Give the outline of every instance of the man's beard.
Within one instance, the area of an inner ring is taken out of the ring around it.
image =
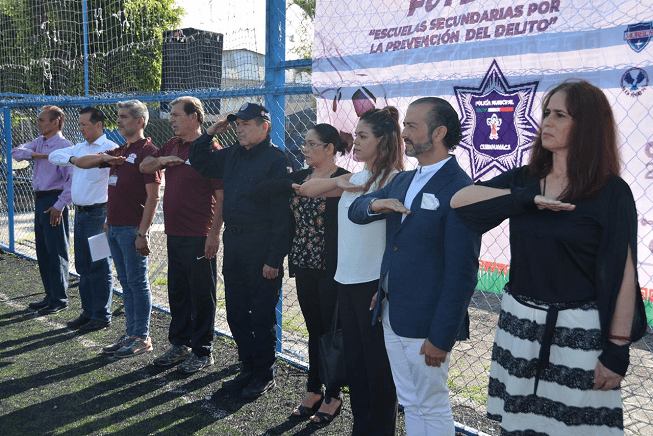
[[[433,143],[415,143],[411,141],[409,142],[412,146],[412,150],[410,152],[407,147],[405,153],[405,154],[410,157],[416,157],[421,154],[429,150],[433,147]]]

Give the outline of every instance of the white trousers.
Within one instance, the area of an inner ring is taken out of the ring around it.
[[[441,367],[431,367],[426,365],[425,356],[419,354],[425,339],[401,337],[395,334],[390,325],[388,316],[389,306],[388,300],[384,298],[382,312],[384,338],[399,402],[404,406],[406,431],[408,436],[455,436],[455,428],[449,398],[449,390],[447,386],[448,369],[450,357],[450,352]]]

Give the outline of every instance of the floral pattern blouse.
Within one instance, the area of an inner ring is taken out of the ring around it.
[[[290,205],[295,221],[295,232],[290,257],[290,261],[296,266],[300,268],[323,270],[326,269],[325,244],[326,246],[325,231],[326,227],[325,222],[326,198],[313,198],[297,195],[293,195],[290,199]],[[309,175],[304,181],[310,179]]]

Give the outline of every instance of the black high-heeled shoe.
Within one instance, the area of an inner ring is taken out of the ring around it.
[[[317,411],[321,405],[324,399],[323,395],[319,400],[316,401],[312,407],[302,406],[301,404],[294,409],[290,416],[290,418],[296,419],[300,419],[309,417],[313,415]],[[295,414],[294,412],[296,409],[299,413]]]
[[[340,404],[333,414],[329,414],[324,412],[316,412],[311,418],[311,422],[316,425],[326,425],[333,421],[334,418],[340,414],[343,402],[342,398],[335,398],[340,400]],[[333,397],[327,397],[324,399],[324,403],[329,404]],[[317,418],[319,420],[314,422],[313,418]]]

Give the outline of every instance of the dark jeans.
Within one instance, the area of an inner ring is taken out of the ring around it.
[[[274,376],[276,337],[276,305],[279,299],[282,276],[282,266],[276,279],[265,279],[262,274],[270,242],[270,233],[268,228],[250,233],[232,234],[225,231],[223,236],[224,248],[224,259],[223,270],[225,289],[227,320],[234,339],[238,347],[239,358],[245,371],[253,371],[256,378],[270,381]]]
[[[354,417],[353,436],[370,436],[394,435],[396,427],[397,401],[396,392],[391,370],[385,347],[382,323],[371,326],[372,313],[369,309],[371,300],[378,289],[378,281],[348,285],[338,284],[338,295],[339,314],[343,335],[346,369],[349,383],[351,406]]]
[[[309,368],[307,386],[307,392],[321,393],[323,384],[320,378],[318,368],[319,351],[318,338],[330,330],[338,294],[338,286],[333,277],[333,272],[299,268],[295,275],[297,294],[298,299],[309,335],[308,345],[309,355]],[[342,386],[326,386],[326,395],[334,398],[339,396]]]
[[[168,292],[170,308],[172,317],[169,332],[169,340],[172,345],[189,345],[197,356],[207,356],[211,353],[213,336],[216,305],[216,258],[208,260],[204,256],[206,237],[195,237],[173,236],[168,235],[167,240],[168,264]]]
[[[80,276],[79,291],[82,307],[82,315],[88,318],[104,321],[111,321],[112,283],[112,276],[108,257],[92,262],[88,238],[102,233],[106,217],[106,205],[86,211],[77,209],[75,213],[74,239],[75,259],[75,269]]]
[[[50,225],[50,213],[43,213],[57,202],[59,194],[51,193],[35,199],[35,215],[34,224],[36,253],[39,270],[46,295],[45,298],[49,305],[68,305],[68,299],[67,290],[68,286],[69,260],[68,250],[69,246],[69,223],[68,208],[64,206],[60,224],[54,227]]]

